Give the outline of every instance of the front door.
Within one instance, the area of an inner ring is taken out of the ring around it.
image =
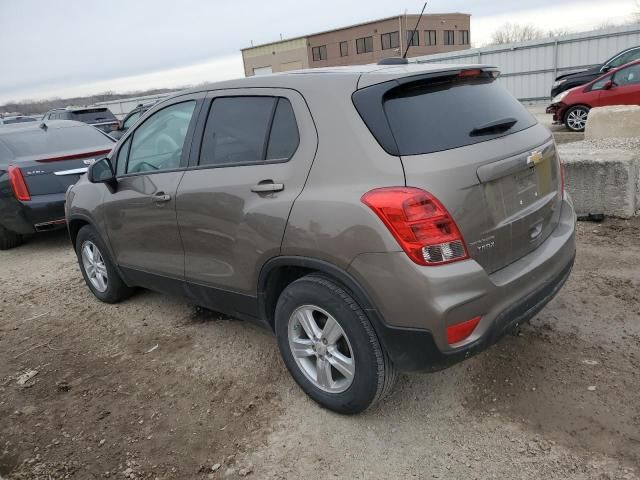
[[[622,69],[614,73],[612,79],[613,84],[608,90],[601,90],[598,106],[629,105],[640,105],[640,64],[635,64]]]
[[[141,275],[184,281],[184,252],[177,226],[175,206],[177,188],[187,164],[190,144],[198,109],[202,101],[195,96],[184,96],[173,100],[152,114],[130,132],[116,153],[117,187],[106,194],[104,202],[104,217],[108,236],[118,264],[129,278],[136,279]],[[152,287],[146,279],[142,284]]]
[[[292,90],[268,89],[244,89],[212,93],[201,114],[204,121],[198,128],[192,151],[192,164],[185,174],[178,189],[177,208],[178,222],[185,250],[185,275],[190,288],[204,305],[230,312],[254,315],[257,281],[261,266],[270,258],[279,254],[287,220],[294,201],[303,188],[315,154],[317,139],[311,115],[302,96]]]

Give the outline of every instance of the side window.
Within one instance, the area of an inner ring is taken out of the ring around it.
[[[290,159],[297,149],[299,142],[299,134],[295,117],[292,107],[288,99],[283,98],[279,98],[273,120],[267,151],[266,160],[281,160]]]
[[[611,75],[607,75],[609,76],[604,77],[598,81],[593,84],[591,88],[592,91],[601,90],[603,89],[604,85],[612,79]]]
[[[291,105],[287,99],[274,97],[245,96],[247,97],[222,97],[214,100],[209,113],[202,143],[199,165],[231,166],[240,164],[263,163],[267,160],[285,160],[290,158],[297,148],[299,140],[297,126]]]
[[[196,104],[195,99],[169,106],[157,112],[147,119],[134,132],[126,169],[126,173],[135,173],[153,171],[174,169],[179,167],[186,136]]]
[[[613,79],[614,83],[621,86],[630,85],[635,85],[640,84],[640,64],[636,64],[629,67],[622,69],[615,73]]]
[[[121,176],[126,172],[127,158],[129,151],[131,143],[131,136],[126,141],[120,148],[117,155],[116,164],[116,176]]]

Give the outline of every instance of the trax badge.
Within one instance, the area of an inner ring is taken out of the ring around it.
[[[543,161],[544,158],[542,153],[538,151],[533,151],[527,158],[527,165],[531,167],[532,167],[538,164]]]

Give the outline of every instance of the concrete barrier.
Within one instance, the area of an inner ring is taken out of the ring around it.
[[[635,139],[586,140],[557,146],[565,171],[565,184],[574,201],[577,215],[602,214],[616,217],[627,218],[639,214],[640,206],[640,137]]]
[[[590,110],[587,121],[585,132],[585,139],[624,138],[640,137],[640,106],[630,105],[621,106],[597,107]]]

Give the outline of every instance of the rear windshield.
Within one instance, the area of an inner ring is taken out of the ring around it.
[[[480,78],[472,80],[434,83],[415,83],[400,87],[389,92],[384,99],[384,109],[400,155],[410,155],[423,154],[446,150],[482,142],[520,131],[535,125],[536,121],[519,102],[500,85],[492,79]],[[498,126],[492,129],[486,127],[493,124]],[[512,125],[509,129],[505,124]]]
[[[0,136],[0,141],[10,150],[14,157],[37,156],[41,155],[45,157],[63,152],[109,146],[113,141],[93,127],[85,126],[73,126],[75,127],[55,128],[51,127],[46,130],[41,129],[17,130]]]
[[[113,113],[109,110],[105,108],[100,109],[95,109],[76,111],[71,112],[69,119],[74,120],[80,121],[86,123],[96,123],[113,121],[117,121],[117,120]]]
[[[35,118],[27,117],[15,117],[11,118],[7,118],[3,119],[3,123],[6,124],[24,123],[37,121],[36,120]]]

